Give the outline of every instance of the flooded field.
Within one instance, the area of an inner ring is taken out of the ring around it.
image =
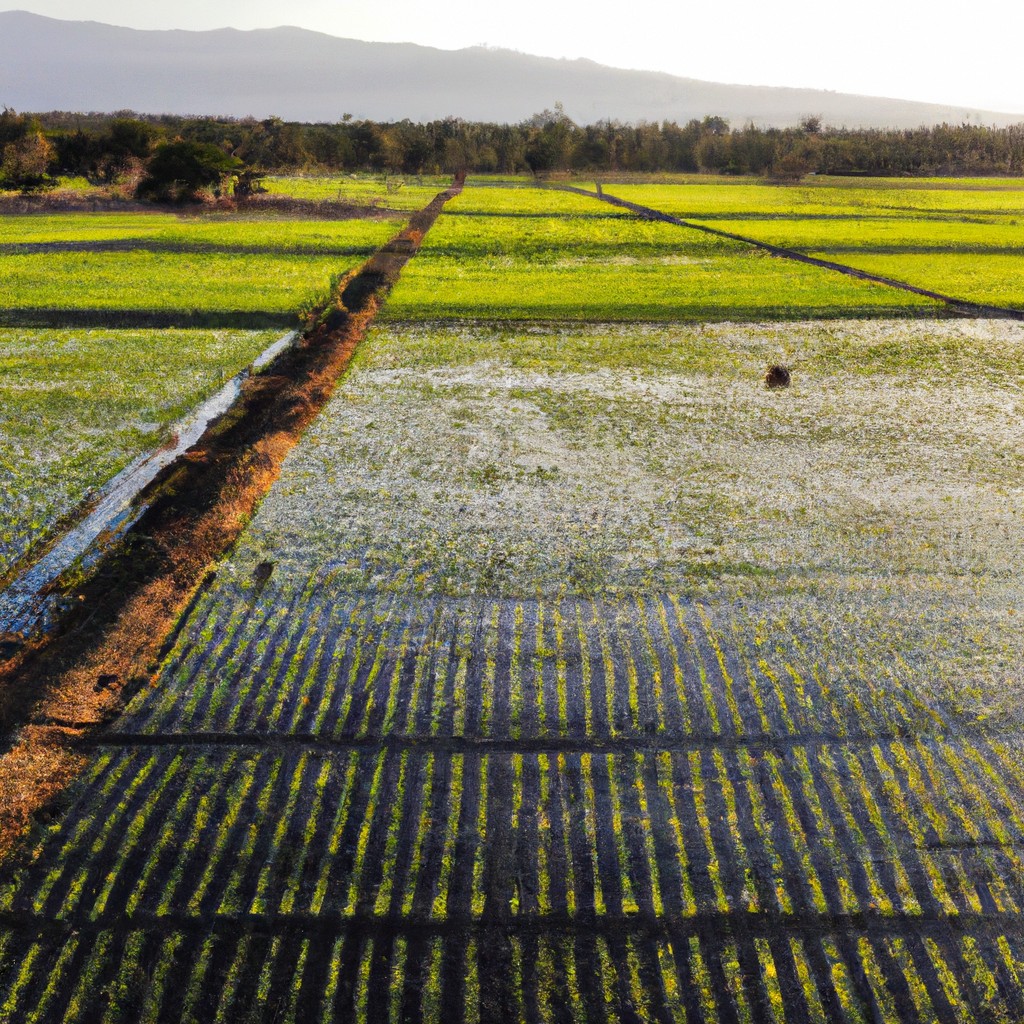
[[[838,318],[714,322],[478,319],[403,316],[421,279],[406,276],[233,546],[207,572],[153,663],[127,681],[115,715],[75,736],[83,772],[36,824],[0,874],[0,1020],[381,1021],[799,1022],[1014,1021],[1024,1016],[1024,791],[1020,614],[1024,614],[1021,383],[1024,325],[1003,320]],[[521,188],[455,201],[451,218],[501,211]],[[445,289],[444,262],[425,249],[409,266]],[[514,257],[506,285],[531,303],[531,274],[518,277]],[[586,264],[566,233],[558,237],[570,274]],[[581,196],[558,208],[538,210],[545,217],[579,217]],[[788,388],[765,386],[771,365],[790,368]]]

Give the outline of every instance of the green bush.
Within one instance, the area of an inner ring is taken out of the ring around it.
[[[225,181],[242,166],[242,161],[224,152],[214,144],[178,140],[160,144],[148,164],[146,176],[139,185],[137,193],[140,198],[169,202],[184,202],[197,199],[207,190],[218,196],[223,193]]]

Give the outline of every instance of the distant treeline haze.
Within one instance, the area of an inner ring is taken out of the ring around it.
[[[909,130],[846,129],[826,126],[810,115],[796,128],[733,127],[717,116],[680,124],[671,122],[628,124],[605,122],[583,126],[575,124],[557,107],[517,124],[472,123],[453,118],[421,124],[410,122],[382,123],[346,117],[336,123],[313,124],[253,119],[150,117],[123,111],[112,115],[53,113],[24,116],[9,110],[0,115],[0,149],[13,161],[18,147],[29,152],[36,168],[45,160],[48,175],[82,175],[99,182],[114,180],[129,164],[147,161],[162,143],[178,140],[212,145],[250,169],[265,171],[368,171],[413,174],[450,172],[464,168],[473,172],[713,172],[797,178],[806,173],[880,175],[1024,175],[1024,124],[1003,128],[946,124]]]

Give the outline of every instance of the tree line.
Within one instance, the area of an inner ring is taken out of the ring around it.
[[[82,176],[100,185],[126,181],[138,194],[171,199],[168,183],[218,191],[228,177],[241,175],[243,190],[265,172],[362,171],[403,174],[469,172],[510,174],[700,172],[761,175],[778,180],[795,180],[807,174],[1024,176],[1024,124],[1004,128],[946,124],[909,129],[850,129],[827,126],[812,115],[790,128],[735,127],[713,115],[681,124],[669,121],[631,124],[609,121],[577,126],[558,106],[517,124],[478,123],[451,118],[425,123],[364,121],[345,115],[335,124],[210,117],[145,116],[126,111],[110,114],[53,113],[25,115],[6,109],[0,114],[0,188],[44,188],[60,175]]]

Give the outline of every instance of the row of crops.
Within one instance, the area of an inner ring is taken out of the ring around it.
[[[450,744],[292,745],[262,751],[227,745],[106,750],[95,758],[76,807],[39,841],[35,863],[3,894],[3,910],[47,921],[250,918],[279,917],[311,929],[318,918],[385,922],[412,929],[418,922],[535,920],[539,926],[556,928],[597,918],[703,922],[719,929],[737,916],[756,929],[814,920],[859,931],[866,923],[960,920],[967,928],[991,917],[1015,929],[1022,902],[1019,743],[965,739],[941,744],[923,740],[793,747],[767,753],[745,747],[607,753],[597,749],[510,752],[481,745],[453,752]]]
[[[85,929],[58,938],[0,935],[0,958],[22,945],[22,968],[0,982],[8,996],[0,1012],[24,1022],[148,1021],[156,1022],[245,1021],[290,1024],[344,1020],[468,1024],[485,1021],[629,1022],[779,1024],[800,1021],[870,1024],[914,1020],[946,1021],[1015,1020],[1023,1013],[1021,938],[996,931],[982,939],[952,937],[942,930],[921,939],[882,934],[853,941],[841,936],[796,933],[722,938],[696,934],[676,926],[653,938],[619,927],[567,936],[483,929],[456,936],[447,933],[382,936],[355,929],[300,938],[284,930],[232,926],[212,931],[200,945],[181,931]]]
[[[742,610],[690,604],[659,594],[604,607],[592,602],[407,602],[334,595],[329,574],[320,574],[298,596],[219,585],[193,611],[160,677],[99,746],[64,815],[38,830],[23,865],[0,888],[5,1005],[29,1019],[105,1019],[201,1020],[247,1013],[254,1019],[467,1020],[867,1021],[1013,1019],[1024,968],[1020,915],[1024,900],[1024,776],[1020,738],[944,722],[905,689],[880,687],[878,671],[847,681],[818,636],[785,638],[775,622],[764,644]]]
[[[907,661],[910,640],[895,628],[888,644],[878,623],[875,638],[857,637],[852,623],[824,637],[815,634],[823,622],[808,609],[767,616],[741,607],[708,606],[669,594],[638,595],[612,602],[565,600],[410,599],[399,595],[338,594],[335,569],[316,571],[302,587],[268,587],[257,597],[250,586],[219,585],[196,607],[163,671],[163,690],[132,705],[115,728],[126,733],[291,733],[347,739],[449,735],[485,739],[671,743],[901,736],[951,728],[969,704],[968,686],[930,692],[919,677],[940,663],[941,653],[912,666]]]

